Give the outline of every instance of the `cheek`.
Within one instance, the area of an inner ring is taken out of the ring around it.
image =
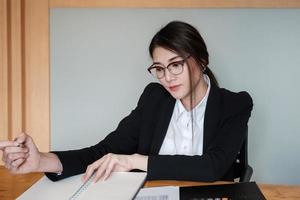
[[[187,68],[185,68],[185,70],[183,72],[180,76],[181,82],[185,83],[184,84],[184,85],[189,86],[190,82],[190,77],[189,72]],[[193,73],[192,71],[191,74]]]
[[[160,84],[164,87],[166,88],[167,85],[165,79],[164,78],[162,79],[158,79]]]
[[[184,82],[185,84],[190,80],[189,75],[189,69],[186,67],[184,67],[182,73],[178,75],[178,79],[180,79],[180,82]]]

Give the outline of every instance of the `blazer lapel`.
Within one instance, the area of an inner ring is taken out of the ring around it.
[[[208,98],[206,107],[204,120],[203,147],[203,152],[204,154],[207,150],[209,142],[213,137],[216,130],[217,125],[219,121],[220,105],[220,97],[219,88],[213,83],[211,83],[211,87]],[[150,153],[154,155],[158,154],[159,151],[165,137],[172,115],[176,100],[169,95],[162,103],[160,109],[160,113],[157,120],[158,120],[157,125],[155,129],[151,147]]]
[[[158,154],[161,146],[165,137],[167,131],[172,115],[176,100],[170,96],[162,103],[160,113],[157,120],[158,120],[156,128],[154,132],[154,135],[151,146],[151,154],[155,154],[154,155]]]
[[[219,117],[220,109],[219,107],[220,103],[220,96],[219,89],[215,84],[211,82],[211,86],[207,102],[204,119],[203,148],[203,153],[205,153],[207,151],[208,145],[213,137],[217,127],[219,127],[217,125],[219,121]]]

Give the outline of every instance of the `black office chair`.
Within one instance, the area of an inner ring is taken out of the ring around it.
[[[253,169],[248,163],[248,127],[246,130],[246,135],[245,140],[242,146],[240,151],[237,156],[237,158],[234,164],[235,168],[235,173],[236,171],[235,177],[239,178],[239,182],[249,182],[253,173]]]
[[[235,161],[230,168],[220,180],[225,181],[234,181],[245,182],[249,182],[253,173],[253,169],[248,163],[248,126],[245,131],[245,139],[237,156],[235,160]]]

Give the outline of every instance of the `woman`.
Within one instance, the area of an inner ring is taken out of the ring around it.
[[[220,88],[212,72],[208,67],[209,57],[205,43],[198,31],[190,25],[184,22],[174,21],[162,28],[152,39],[149,50],[153,63],[147,70],[158,79],[160,83],[150,83],[145,89],[139,100],[137,107],[126,117],[120,122],[116,130],[109,134],[105,139],[94,146],[78,150],[47,153],[40,153],[29,135],[23,134],[14,141],[2,141],[3,159],[7,168],[14,173],[24,173],[36,171],[46,172],[47,176],[54,181],[85,172],[82,180],[87,180],[93,172],[97,173],[94,181],[107,179],[112,171],[119,171],[142,170],[148,173],[148,180],[159,179],[189,180],[198,181],[212,181],[228,179],[232,179],[233,164],[244,140],[248,121],[252,108],[252,98],[245,92],[235,93]]]

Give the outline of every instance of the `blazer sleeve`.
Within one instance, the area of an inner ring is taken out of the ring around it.
[[[204,154],[200,156],[170,155],[150,155],[148,161],[148,179],[151,180],[158,179],[163,180],[171,180],[169,179],[178,180],[203,181],[215,181],[220,180],[231,166],[235,159],[240,149],[245,138],[245,131],[247,127],[248,120],[251,114],[252,106],[253,108],[252,100],[248,93],[244,92],[238,94],[240,97],[237,104],[230,104],[229,107],[234,108],[234,111],[224,119],[218,131],[218,133],[211,144],[209,144],[208,149]]]
[[[90,147],[77,150],[63,151],[57,151],[51,152],[57,155],[62,164],[63,168],[63,172],[59,175],[55,173],[44,173],[50,180],[55,181],[85,172],[88,165],[99,159],[108,153],[131,154],[136,153],[137,149],[140,125],[140,121],[143,108],[146,103],[148,96],[151,92],[155,84],[150,83],[144,90],[139,100],[136,108],[126,117],[122,119],[115,131],[111,132],[106,138],[97,144]]]

